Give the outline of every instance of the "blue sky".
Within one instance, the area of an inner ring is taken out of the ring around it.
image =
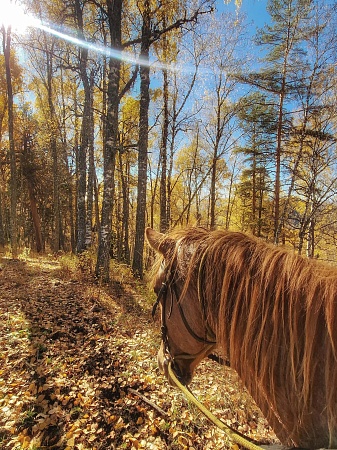
[[[269,18],[269,15],[266,10],[267,0],[242,0],[242,4],[239,11],[245,13],[249,22],[252,22],[252,30],[254,30],[258,27],[260,28],[264,26],[264,24],[268,22]],[[237,7],[235,5],[235,1],[233,0],[228,4],[225,3],[224,0],[217,0],[217,7],[219,11],[235,11]]]

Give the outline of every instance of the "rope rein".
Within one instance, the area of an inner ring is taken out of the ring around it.
[[[170,361],[168,365],[168,372],[171,379],[176,385],[184,394],[187,398],[190,401],[215,425],[220,429],[235,443],[242,446],[249,450],[262,450],[262,447],[250,441],[238,432],[234,430],[219,419],[202,404],[194,395],[189,388],[182,384],[177,377],[172,368],[172,361]]]

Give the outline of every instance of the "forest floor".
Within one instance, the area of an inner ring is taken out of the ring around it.
[[[91,281],[90,271],[84,263],[80,269],[65,258],[42,257],[11,260],[3,256],[0,260],[0,449],[62,450],[139,449],[220,449],[232,447],[223,433],[208,422],[193,405],[189,405],[180,392],[169,385],[157,369],[156,354],[160,341],[159,324],[153,322],[151,315],[152,298],[146,287],[133,279],[125,268],[117,266],[113,268],[113,278],[109,286],[101,286]],[[212,362],[200,365],[191,387],[195,394],[221,419],[238,430],[255,439],[270,443],[277,441],[262,415],[240,384],[235,373]]]

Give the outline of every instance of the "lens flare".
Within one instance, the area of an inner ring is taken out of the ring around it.
[[[35,25],[36,27],[63,40],[81,47],[84,47],[96,53],[99,53],[109,57],[133,64],[138,64],[140,65],[149,64],[148,62],[141,58],[134,57],[131,55],[124,52],[113,49],[113,48],[97,44],[82,40],[76,37],[50,27],[41,23]]]
[[[148,66],[153,69],[166,70],[173,72],[193,73],[193,68],[185,65],[183,67],[175,63],[171,64],[146,59],[138,56],[134,56],[128,52],[116,50],[111,47],[98,44],[82,40],[72,35],[72,31],[68,32],[68,30],[60,29],[43,22],[32,15],[24,11],[22,3],[18,0],[1,0],[1,7],[0,26],[10,27],[18,33],[25,33],[27,28],[31,27],[39,29],[77,46],[87,48],[97,54],[102,54],[108,57],[120,60],[132,64],[137,64],[143,66]]]
[[[20,33],[24,33],[28,27],[35,26],[40,22],[32,16],[28,14],[24,11],[23,6],[19,1],[11,0],[1,0],[1,7],[0,24],[6,28],[11,27],[15,31]]]

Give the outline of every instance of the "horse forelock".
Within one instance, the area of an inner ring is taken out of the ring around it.
[[[235,368],[255,399],[272,403],[275,415],[294,423],[294,429],[301,426],[307,411],[321,409],[326,416],[332,434],[337,432],[337,269],[293,254],[281,248],[269,245],[261,240],[237,232],[211,231],[197,228],[178,232],[174,237],[178,243],[170,263],[178,263],[185,280],[185,293],[190,283],[195,284],[198,276],[202,276],[201,285],[206,308],[208,324],[216,333],[220,344],[230,360],[231,366]]]

